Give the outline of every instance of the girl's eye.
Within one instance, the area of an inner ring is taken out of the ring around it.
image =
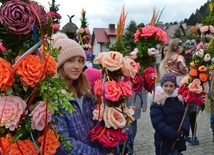
[[[74,62],[74,59],[68,59],[69,62]]]

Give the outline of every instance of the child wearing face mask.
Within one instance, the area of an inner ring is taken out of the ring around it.
[[[155,151],[156,155],[177,155],[181,154],[181,152],[186,150],[186,145],[185,138],[188,134],[190,126],[188,115],[185,115],[185,109],[181,96],[178,95],[176,76],[171,74],[164,74],[161,80],[161,85],[156,88],[155,96],[153,102],[151,103],[150,110],[150,116],[153,128],[155,129],[154,139]],[[184,121],[182,123],[182,121],[183,116],[184,117]],[[179,131],[180,124],[181,126],[180,130]]]
[[[183,50],[182,43],[182,41],[177,38],[170,40],[168,50],[165,56],[161,62],[159,68],[160,77],[164,76],[163,75],[163,74],[170,73],[176,76],[177,78],[177,84],[180,85],[180,82],[183,77],[187,74],[189,70],[187,65],[186,64],[185,60],[182,54]]]

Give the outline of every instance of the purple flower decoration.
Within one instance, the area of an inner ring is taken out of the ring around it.
[[[93,53],[89,51],[85,50],[87,51],[85,51],[86,57],[87,60],[91,60],[91,59],[93,55]]]
[[[47,13],[49,14],[48,15],[52,18],[54,18],[61,19],[61,15],[55,12],[51,11]]]
[[[46,25],[48,22],[48,16],[46,12],[43,7],[36,2],[34,1],[31,2],[31,3],[39,17],[40,20],[42,24]]]
[[[1,9],[0,16],[0,20],[1,24],[5,24],[8,25],[9,31],[17,35],[24,34],[28,34],[32,29],[35,24],[35,16],[30,7],[25,2],[18,0],[13,0],[6,2]]]

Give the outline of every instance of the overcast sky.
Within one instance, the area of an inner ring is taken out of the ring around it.
[[[125,10],[128,14],[126,20],[126,25],[130,23],[131,20],[134,20],[137,24],[142,23],[147,24],[150,22],[152,15],[152,11],[155,6],[157,12],[162,10],[165,6],[165,8],[159,21],[163,21],[164,23],[184,20],[185,18],[189,18],[192,13],[195,13],[196,9],[198,9],[208,1],[206,0],[55,0],[56,4],[60,4],[58,13],[60,13],[62,17],[60,26],[61,25],[60,29],[67,23],[70,21],[67,15],[76,15],[72,18],[72,22],[76,24],[79,28],[81,24],[80,20],[82,7],[86,10],[86,16],[91,32],[95,28],[107,28],[110,23],[117,24],[120,16],[123,4],[125,6]],[[51,0],[36,0],[44,5],[47,10],[49,10],[49,6],[48,2],[51,2]]]

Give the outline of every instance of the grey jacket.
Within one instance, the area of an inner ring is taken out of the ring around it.
[[[136,109],[135,110],[134,117],[135,119],[139,119],[141,115],[141,112],[142,108],[147,108],[147,92],[144,88],[144,86],[138,94],[137,94],[133,91],[132,90],[133,96],[127,99],[126,101],[126,105],[129,106],[133,103],[134,103],[135,95],[136,95],[135,105]]]

